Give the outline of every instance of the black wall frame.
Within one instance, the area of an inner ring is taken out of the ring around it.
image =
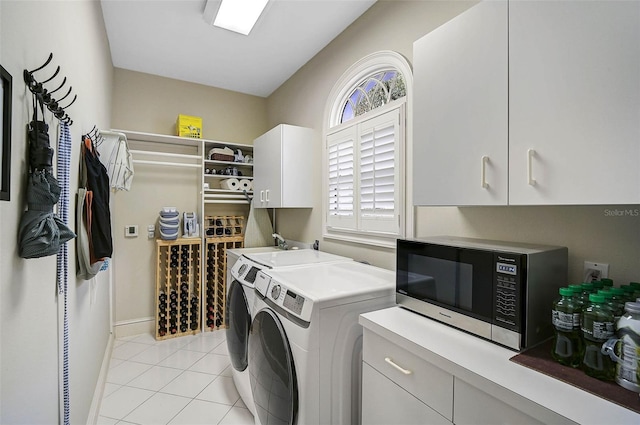
[[[0,94],[2,98],[0,127],[1,133],[1,139],[2,147],[0,151],[0,200],[10,201],[11,154],[11,131],[12,109],[12,77],[0,64]]]

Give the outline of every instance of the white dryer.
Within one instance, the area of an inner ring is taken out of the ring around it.
[[[253,314],[252,307],[254,303],[254,281],[259,270],[266,269],[279,269],[305,266],[309,264],[330,263],[352,261],[352,259],[309,249],[284,251],[270,249],[266,253],[264,249],[249,248],[245,250],[240,249],[234,250],[234,254],[242,253],[233,264],[227,283],[227,299],[225,313],[225,321],[227,325],[226,338],[228,351],[232,367],[232,376],[238,392],[246,406],[255,416],[256,412],[251,391],[247,367],[250,361],[248,353],[248,337]]]
[[[352,261],[295,268],[263,270],[256,275],[255,313],[249,337],[249,374],[256,412],[256,424],[266,425],[277,424],[360,424],[362,329],[357,317],[362,313],[395,305],[395,272]]]

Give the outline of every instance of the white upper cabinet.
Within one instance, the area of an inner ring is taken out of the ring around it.
[[[640,1],[511,1],[509,7],[509,204],[623,204],[640,202]]]
[[[640,203],[640,1],[516,1],[484,1],[414,43],[415,106],[414,129],[414,201],[416,205],[509,205],[629,204]]]
[[[313,208],[313,195],[314,191],[313,180],[313,151],[313,129],[281,124],[254,140],[254,189],[253,206],[259,208]]]
[[[507,1],[485,1],[460,15],[414,43],[414,163],[414,204],[419,205],[507,205],[508,148],[507,131],[508,120]]]

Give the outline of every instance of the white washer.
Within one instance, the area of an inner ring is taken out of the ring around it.
[[[256,411],[256,424],[360,424],[362,330],[357,318],[363,313],[395,305],[395,272],[351,261],[347,262],[309,266],[301,268],[262,270],[256,276],[255,312],[249,338],[249,374]]]
[[[231,255],[242,254],[234,262],[227,279],[227,300],[225,314],[225,321],[227,325],[226,339],[228,351],[232,367],[232,376],[239,394],[245,404],[252,414],[256,413],[252,395],[247,367],[250,361],[248,353],[248,343],[249,331],[253,314],[252,307],[254,303],[254,281],[259,270],[266,269],[277,269],[298,267],[310,264],[329,263],[353,261],[349,258],[308,249],[284,251],[269,249],[269,253],[263,249],[250,248],[245,250],[239,249],[234,251]]]

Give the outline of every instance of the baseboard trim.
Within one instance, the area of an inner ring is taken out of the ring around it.
[[[87,425],[94,425],[98,423],[99,414],[108,372],[111,357],[114,344],[114,335],[110,333],[103,358],[102,364],[95,389],[87,420]]]
[[[137,319],[115,322],[114,329],[115,339],[124,337],[137,335],[145,333],[151,333],[155,335],[154,330],[154,323],[155,325],[154,317],[146,317]]]

